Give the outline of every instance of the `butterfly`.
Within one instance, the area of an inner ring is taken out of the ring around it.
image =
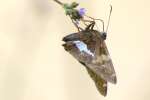
[[[70,34],[64,37],[63,40],[65,42],[63,45],[64,49],[71,54],[74,58],[78,60],[78,62],[82,64],[86,69],[88,73],[95,83],[96,86],[98,91],[104,96],[108,95],[107,94],[107,90],[108,82],[115,84],[117,83],[116,73],[115,72],[112,61],[105,42],[107,35],[107,33],[103,31],[102,32],[98,32],[100,31],[94,29],[95,23],[95,21],[91,21],[91,23],[84,29],[75,33]],[[112,11],[112,6],[111,9]],[[110,21],[110,16],[109,19]]]

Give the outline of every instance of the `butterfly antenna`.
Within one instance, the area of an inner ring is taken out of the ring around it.
[[[106,33],[107,33],[110,21],[110,19],[112,11],[112,5],[110,5],[110,11],[109,15],[108,22],[106,29]]]

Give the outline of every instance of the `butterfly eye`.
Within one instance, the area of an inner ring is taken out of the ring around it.
[[[107,34],[106,32],[101,32],[101,38],[104,40],[106,40]]]

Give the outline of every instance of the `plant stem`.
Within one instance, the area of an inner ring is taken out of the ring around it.
[[[55,2],[62,6],[63,6],[63,3],[58,0],[54,0]]]

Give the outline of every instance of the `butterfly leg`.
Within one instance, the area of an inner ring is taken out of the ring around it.
[[[93,21],[98,20],[102,23],[103,29],[104,32],[104,21],[102,19],[98,19],[85,15],[86,17],[92,19]]]
[[[90,21],[91,24],[87,25],[86,29],[84,30],[93,30],[93,29],[95,25],[95,21]]]

